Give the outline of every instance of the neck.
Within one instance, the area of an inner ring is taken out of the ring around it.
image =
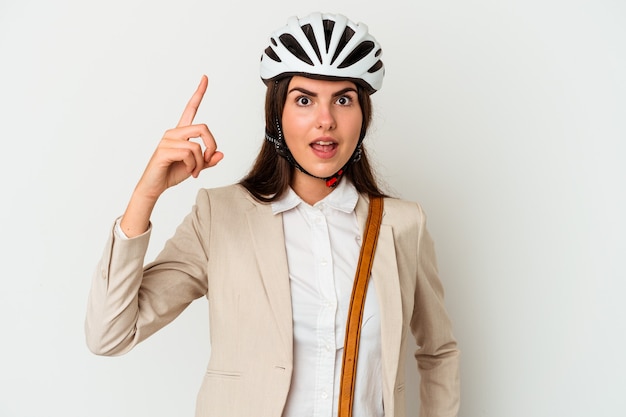
[[[329,188],[323,180],[312,177],[295,169],[291,184],[291,187],[300,198],[308,204],[313,205],[324,198],[332,192],[334,188]]]

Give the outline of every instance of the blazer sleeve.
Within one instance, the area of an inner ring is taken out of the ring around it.
[[[144,267],[144,259],[148,247],[150,232],[131,239],[119,239],[112,228],[102,256],[93,275],[86,311],[85,330],[87,345],[92,352],[99,355],[117,355],[125,353],[176,318],[192,301],[206,294],[207,290],[206,268],[208,255],[205,242],[210,231],[210,209],[208,193],[204,190],[199,193],[194,207],[177,229],[173,237],[169,239],[155,261]]]
[[[439,278],[434,243],[426,227],[426,217],[424,211],[418,206],[421,216],[419,233],[417,258],[418,264],[414,309],[411,325],[418,347],[415,354],[421,379],[420,386],[420,417],[452,417],[457,416],[460,402],[459,350],[452,332],[452,324],[445,307],[443,286]]]

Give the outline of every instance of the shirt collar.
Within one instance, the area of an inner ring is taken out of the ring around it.
[[[355,209],[359,195],[353,184],[344,177],[332,192],[323,199],[315,204],[314,207],[319,206],[323,204],[340,211],[347,213],[351,213]],[[290,186],[286,193],[279,199],[271,203],[273,214],[278,214],[292,209],[296,207],[300,204],[306,204],[295,192]]]

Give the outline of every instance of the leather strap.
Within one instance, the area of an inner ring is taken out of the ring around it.
[[[346,328],[340,385],[338,417],[352,417],[352,411],[360,335],[364,304],[366,294],[378,236],[382,220],[383,208],[383,197],[370,197],[370,201],[367,221],[364,233],[364,237],[353,287]]]

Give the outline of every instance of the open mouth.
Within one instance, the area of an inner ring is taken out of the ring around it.
[[[317,141],[310,144],[310,146],[315,150],[319,152],[330,152],[334,150],[337,146],[337,143],[332,141]]]

